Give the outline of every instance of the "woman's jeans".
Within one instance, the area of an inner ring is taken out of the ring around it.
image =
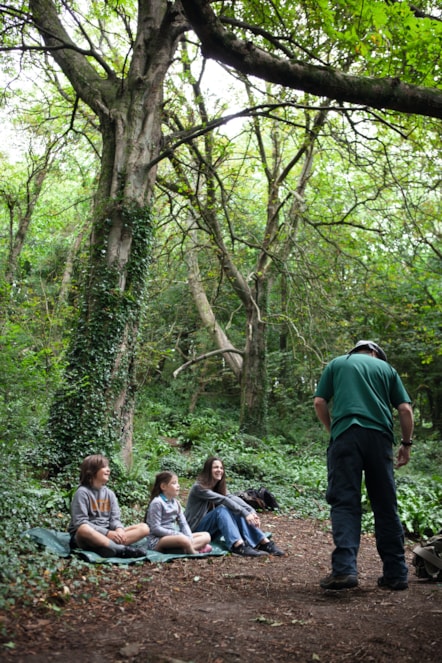
[[[223,537],[229,550],[241,539],[247,544],[255,548],[265,537],[262,531],[251,525],[249,525],[243,516],[234,513],[224,506],[220,505],[206,514],[199,523],[195,531],[207,531],[210,533],[212,540]]]
[[[331,517],[333,537],[335,548],[332,554],[332,571],[334,575],[357,575],[357,558],[360,542],[362,509],[361,504],[361,492],[362,474],[365,473],[365,482],[374,516],[377,549],[383,563],[383,576],[387,581],[407,579],[408,569],[405,562],[404,549],[404,533],[397,511],[396,489],[393,470],[393,452],[392,437],[383,432],[354,425],[329,444],[327,452],[328,485],[326,498],[331,507]]]

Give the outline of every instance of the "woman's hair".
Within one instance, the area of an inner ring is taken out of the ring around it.
[[[83,461],[80,468],[80,484],[86,486],[91,487],[93,480],[97,474],[99,470],[104,467],[108,467],[109,463],[108,459],[104,456],[100,454],[95,454],[86,457]]]
[[[161,484],[168,484],[176,474],[170,471],[162,471],[156,475],[155,481],[152,488],[149,503],[156,497],[160,495],[162,491],[161,488]]]
[[[227,493],[224,464],[220,457],[212,456],[207,459],[205,463],[202,471],[198,477],[198,482],[205,487],[211,487],[212,490],[222,495],[226,495]],[[211,485],[213,480],[212,473],[212,467],[215,461],[220,462],[224,471],[222,478],[213,486]]]

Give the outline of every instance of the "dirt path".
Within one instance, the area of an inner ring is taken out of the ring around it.
[[[363,536],[359,560],[360,584],[358,588],[339,592],[323,592],[318,585],[319,578],[329,572],[329,560],[332,544],[326,524],[266,514],[262,518],[264,529],[272,531],[276,541],[288,551],[285,558],[242,559],[234,556],[176,561],[162,565],[143,564],[128,568],[113,567],[103,570],[100,584],[82,584],[81,591],[70,585],[71,597],[59,615],[42,607],[0,615],[6,634],[2,642],[15,644],[13,650],[1,645],[0,660],[5,663],[45,663],[55,661],[63,663],[122,661],[137,663],[237,663],[322,661],[329,663],[379,662],[400,663],[435,663],[442,659],[442,584],[418,580],[411,565],[409,591],[394,592],[377,589],[376,582],[381,568],[372,536]],[[411,543],[406,558],[412,564]]]

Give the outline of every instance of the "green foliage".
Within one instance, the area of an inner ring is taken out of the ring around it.
[[[161,419],[161,438],[174,441],[178,446],[166,445],[166,455],[160,458],[157,471],[167,469],[176,472],[186,485],[194,480],[209,455],[217,455],[223,459],[229,480],[229,489],[233,492],[258,485],[267,485],[275,494],[283,509],[292,509],[301,517],[324,517],[327,509],[324,499],[326,482],[325,453],[326,444],[321,435],[304,439],[300,436],[296,444],[282,437],[261,439],[238,433],[235,419],[229,420],[226,416],[213,410],[201,412],[197,415],[180,414],[176,409],[173,413],[169,412],[167,425],[167,412]]]
[[[0,519],[2,523],[2,531],[0,537],[0,609],[12,607],[17,599],[32,605],[34,592],[48,591],[49,585],[45,572],[49,563],[54,569],[63,566],[61,561],[47,555],[40,556],[34,543],[22,536],[24,531],[38,524],[44,526],[54,522],[47,516],[54,507],[64,507],[62,493],[58,490],[43,489],[38,481],[29,473],[23,470],[18,470],[18,458],[12,453],[0,455],[0,469],[2,473],[2,484],[0,490]]]
[[[442,451],[440,439],[435,434],[426,438],[420,436],[416,439],[409,464],[397,472],[396,477],[398,491],[398,507],[402,522],[407,533],[413,536],[426,537],[436,534],[442,530]]]
[[[319,0],[296,3],[284,1],[278,3],[250,1],[239,6],[235,3],[223,9],[236,19],[252,25],[265,26],[265,30],[280,35],[287,29],[287,34],[283,42],[285,48],[293,48],[293,58],[313,63],[320,62],[336,67],[349,67],[352,73],[363,73],[368,76],[389,76],[423,85],[436,85],[440,69],[440,57],[442,38],[442,27],[438,18],[431,19],[432,12],[436,11],[434,3],[420,3],[418,9],[429,14],[425,18],[417,12],[415,7],[406,2],[385,2],[381,0]],[[255,42],[268,51],[277,51],[278,39],[268,40],[263,36],[261,42],[255,36]]]
[[[5,297],[2,301],[4,317],[0,324],[0,443],[5,451],[16,446],[19,440],[21,448],[29,452],[42,437],[42,431],[50,405],[50,401],[58,383],[63,365],[61,359],[64,343],[61,330],[58,326],[62,319],[42,311],[40,294],[29,289],[27,295],[21,303],[14,301],[11,294],[9,301]]]
[[[415,475],[397,478],[398,494],[398,507],[401,519],[406,532],[410,535],[425,537],[432,536],[442,530],[442,513],[441,509],[442,499],[442,476]]]
[[[123,462],[120,455],[116,455],[110,459],[112,474],[111,476],[112,486],[118,497],[122,513],[123,520],[127,522],[134,510],[141,514],[136,520],[144,519],[145,508],[147,504],[149,496],[149,487],[153,479],[155,470],[153,469],[150,461],[141,450],[138,446],[134,454],[132,466],[128,469]]]
[[[364,64],[365,70],[372,75],[389,76],[397,76],[402,79],[414,81],[419,80],[424,84],[432,84],[431,68],[423,64],[437,61],[437,51],[441,44],[442,31],[438,21],[416,17],[408,3],[386,3],[381,0],[375,0],[368,3],[362,0],[326,2],[330,9],[324,27],[334,41],[338,44],[341,52],[347,50],[360,57]],[[358,68],[362,65],[358,60],[354,68]]]

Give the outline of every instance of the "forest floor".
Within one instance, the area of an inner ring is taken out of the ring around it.
[[[100,582],[88,585],[87,566],[82,567],[81,593],[74,582],[69,588],[68,599],[59,611],[43,606],[17,608],[0,616],[0,625],[6,635],[0,647],[0,660],[4,663],[68,663],[108,661],[134,663],[235,663],[323,661],[329,663],[379,662],[400,663],[434,663],[441,661],[442,641],[442,583],[418,580],[411,565],[413,542],[407,543],[407,560],[410,565],[409,590],[396,592],[378,589],[377,582],[381,567],[372,535],[363,536],[359,558],[359,587],[349,590],[324,592],[319,586],[319,579],[328,573],[332,543],[328,523],[302,520],[266,512],[262,517],[262,529],[273,532],[273,539],[288,552],[285,557],[245,558],[234,556],[181,559],[163,564],[140,563],[130,567],[102,567]]]

